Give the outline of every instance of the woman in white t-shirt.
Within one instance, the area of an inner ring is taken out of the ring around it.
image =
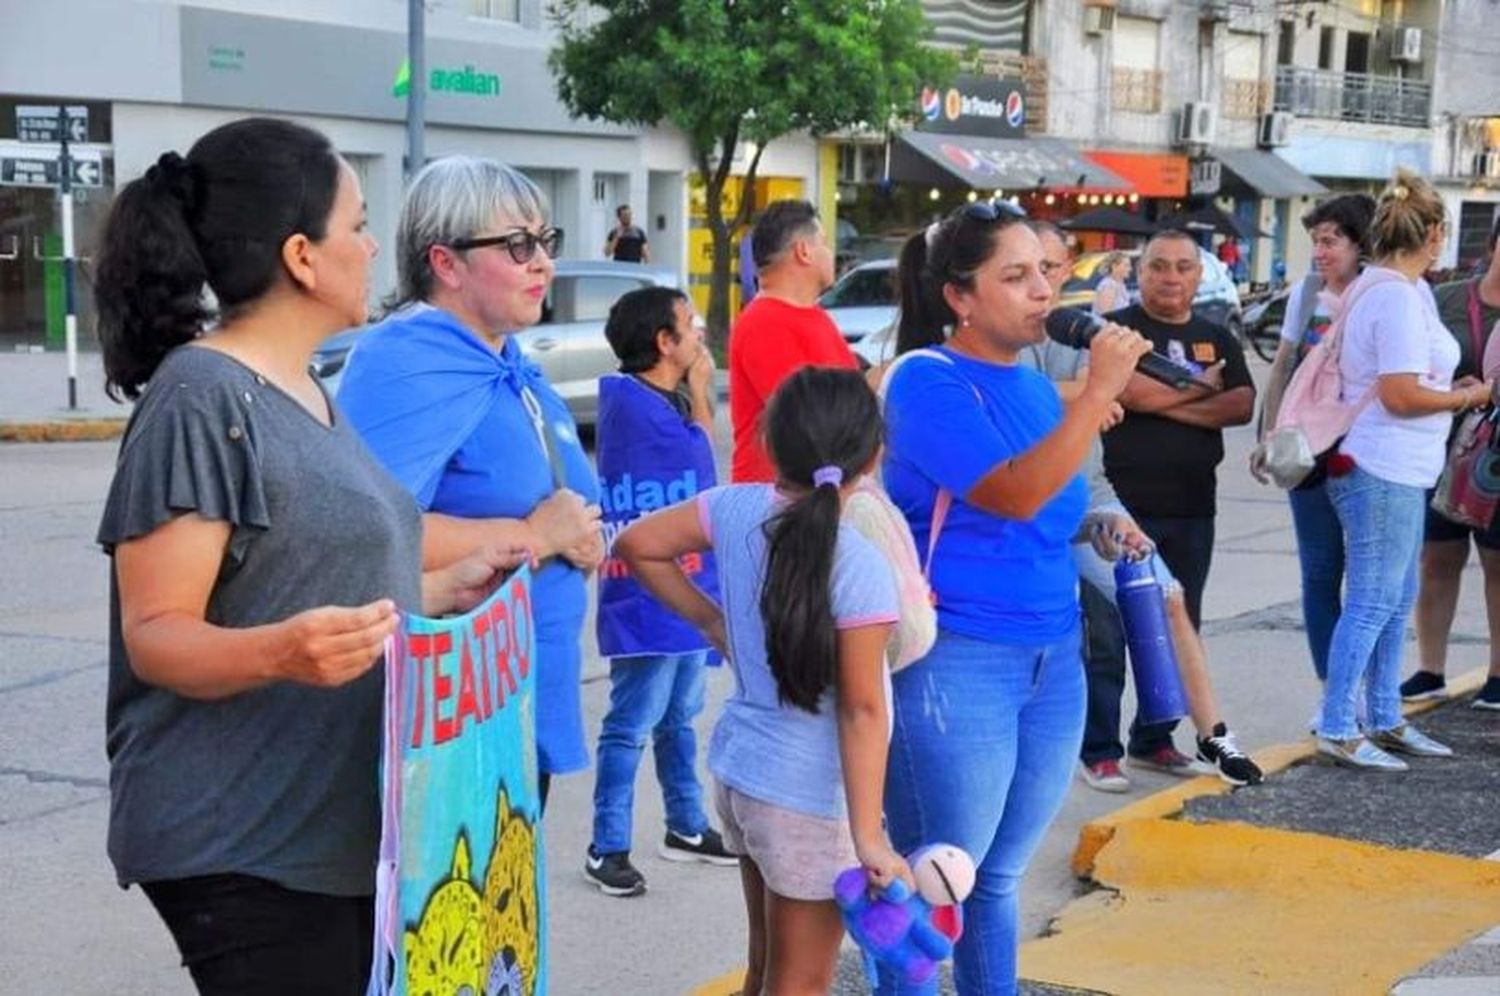
[[[1260,430],[1262,438],[1274,428],[1284,391],[1297,366],[1330,326],[1332,307],[1361,271],[1362,261],[1368,257],[1368,234],[1376,206],[1374,199],[1366,194],[1346,194],[1325,199],[1300,219],[1312,242],[1314,271],[1293,288],[1287,301],[1278,349],[1266,381]],[[1329,644],[1341,611],[1344,558],[1343,532],[1326,490],[1327,471],[1320,465],[1306,480],[1288,493],[1297,545],[1302,588],[1301,597],[1306,636],[1314,668],[1320,682],[1326,681]],[[1251,473],[1264,483],[1270,483],[1257,450],[1251,457]]]
[[[1460,350],[1439,319],[1434,299],[1422,275],[1438,258],[1447,228],[1444,204],[1429,183],[1402,169],[1380,199],[1370,232],[1375,261],[1344,295],[1349,307],[1339,356],[1344,398],[1349,404],[1374,393],[1329,462],[1327,492],[1344,532],[1346,598],[1330,644],[1327,681],[1318,729],[1318,750],[1345,765],[1403,771],[1407,765],[1387,751],[1423,756],[1450,756],[1452,751],[1403,720],[1399,693],[1400,663],[1405,627],[1417,589],[1417,559],[1422,537],[1426,489],[1434,485],[1442,469],[1452,415],[1489,399],[1488,384],[1452,385]],[[1356,721],[1356,700],[1363,681],[1367,696],[1367,723],[1363,733]]]
[[[1103,276],[1097,286],[1092,308],[1094,314],[1103,315],[1130,306],[1130,294],[1125,282],[1129,277],[1131,269],[1131,259],[1122,252],[1111,252],[1101,263],[1099,269]]]

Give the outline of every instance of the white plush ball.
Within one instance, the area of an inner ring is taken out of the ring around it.
[[[944,906],[963,902],[974,888],[976,872],[974,862],[966,852],[950,844],[931,844],[913,853],[908,860],[920,895],[933,906]]]

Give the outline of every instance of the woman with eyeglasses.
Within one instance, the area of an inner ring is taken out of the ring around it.
[[[417,499],[425,521],[423,556],[429,567],[446,564],[487,543],[524,546],[538,563],[533,592],[537,648],[536,737],[543,803],[552,776],[588,767],[580,700],[580,635],[587,604],[586,577],[603,558],[598,483],[566,405],[534,363],[524,357],[514,335],[539,321],[563,234],[547,223],[547,206],[539,189],[521,173],[496,161],[455,155],[429,163],[412,179],[397,226],[398,290],[394,310],[360,339],[351,353],[338,400],[371,449]]]
[[[411,497],[375,462],[308,371],[313,350],[328,335],[365,319],[369,264],[375,253],[357,177],[322,134],[285,121],[246,118],[212,130],[183,156],[171,151],[120,191],[104,229],[95,285],[108,389],[135,401],[97,537],[112,558],[107,735],[111,795],[108,850],[121,885],[139,884],[173,935],[199,993],[362,993],[369,978],[380,811],[378,788],[383,646],[403,611],[433,614],[471,609],[499,571],[524,559],[523,550],[487,551],[422,574],[422,523]]]
[[[1046,376],[1016,361],[1027,347],[1041,341],[1052,298],[1042,245],[1019,211],[1003,203],[970,205],[908,241],[900,254],[899,355],[887,379],[885,484],[912,527],[918,550],[933,549],[929,575],[937,600],[939,634],[931,653],[893,676],[895,722],[887,779],[886,806],[891,838],[903,853],[925,843],[944,840],[970,852],[979,868],[975,889],[965,904],[965,929],[955,954],[954,980],[962,996],[990,996],[1015,992],[1019,879],[1063,801],[1082,739],[1085,697],[1078,582],[1070,545],[1083,529],[1090,494],[1079,468],[1148,343],[1138,333],[1110,324],[1093,339],[1086,383],[1066,408]],[[1146,541],[1127,519],[1117,518],[1090,532],[1112,560],[1121,544],[1140,549]],[[878,993],[936,993],[936,983],[913,987],[883,976]]]

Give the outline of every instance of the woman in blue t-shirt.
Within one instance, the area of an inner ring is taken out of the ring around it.
[[[927,842],[949,842],[971,853],[978,864],[978,883],[965,905],[965,930],[955,952],[955,983],[963,996],[1015,992],[1018,884],[1032,853],[1062,803],[1081,742],[1085,699],[1076,572],[1069,545],[1083,528],[1089,493],[1079,468],[1148,343],[1137,333],[1111,324],[1093,339],[1087,385],[1066,410],[1046,377],[1016,362],[1021,349],[1042,340],[1051,297],[1038,238],[1006,204],[973,204],[907,241],[900,260],[902,298],[897,352],[936,348],[901,360],[887,381],[885,486],[912,526],[918,550],[927,550],[940,495],[952,496],[929,567],[940,629],[931,653],[893,677],[895,725],[887,787],[887,815],[893,843],[905,853]],[[1149,542],[1122,516],[1095,532],[1109,560],[1119,555],[1115,541],[1143,549]],[[882,978],[879,993],[936,993],[935,985],[904,989],[892,978]]]
[[[894,580],[881,551],[839,518],[844,501],[877,460],[881,439],[878,403],[861,376],[853,371],[807,367],[787,379],[772,396],[764,420],[765,441],[777,473],[776,483],[718,487],[633,523],[615,540],[615,552],[654,596],[700,629],[728,657],[737,685],[715,726],[708,757],[726,844],[740,857],[749,933],[749,959],[743,992],[827,992],[832,986],[843,922],[833,896],[836,876],[857,863],[883,888],[897,877],[912,885],[907,863],[892,849],[881,820],[889,729],[884,648],[900,610]],[[693,584],[681,566],[682,557],[711,550],[717,558],[723,609]]]
[[[526,547],[540,564],[533,581],[537,650],[536,739],[543,805],[551,776],[588,767],[580,701],[581,631],[587,605],[586,577],[603,559],[598,482],[566,405],[535,364],[523,356],[514,334],[538,322],[563,234],[547,224],[545,200],[537,187],[517,170],[490,160],[455,155],[427,164],[411,182],[398,224],[398,309],[361,337],[351,353],[337,400],[372,451],[416,498],[424,514],[423,555],[428,567],[446,564],[485,544]]]

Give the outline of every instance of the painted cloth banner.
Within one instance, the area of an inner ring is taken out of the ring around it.
[[[535,641],[529,568],[512,574],[487,601],[465,616],[439,620],[408,615],[387,648],[382,785],[383,823],[375,905],[375,951],[369,993],[421,996],[542,996],[547,992],[546,907],[534,726]]]
[[[709,643],[695,627],[659,603],[632,577],[626,564],[612,554],[614,540],[624,528],[641,516],[691,498],[717,484],[711,440],[703,428],[678,412],[659,392],[629,375],[607,375],[599,380],[599,413],[596,442],[603,522],[608,553],[599,570],[599,599],[596,628],[600,653],[607,658],[686,653],[708,649]],[[713,554],[693,553],[679,559],[683,570],[696,586],[716,602],[720,598]]]

